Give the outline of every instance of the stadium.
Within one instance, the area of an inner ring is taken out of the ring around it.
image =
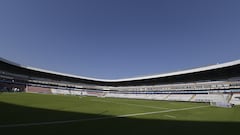
[[[33,93],[61,94],[68,95],[81,95],[103,97],[129,98],[140,99],[165,100],[199,102],[214,102],[229,105],[240,105],[240,60],[230,62],[226,63],[197,68],[175,72],[156,75],[132,78],[113,80],[107,80],[83,77],[59,73],[20,65],[3,59],[1,59],[1,89],[4,91],[21,91]]]
[[[240,118],[239,112],[240,98],[240,60],[219,64],[162,74],[147,76],[112,80],[91,78],[55,72],[26,66],[1,58],[0,61],[0,89],[1,93],[0,98],[2,118],[0,125],[1,130],[8,133],[27,133],[41,134],[45,133],[72,134],[80,130],[79,133],[124,134],[150,134],[157,133],[178,134],[176,133],[195,134],[209,133],[216,134],[223,134],[235,132],[239,126]]]

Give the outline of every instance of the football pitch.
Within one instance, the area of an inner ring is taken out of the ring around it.
[[[131,99],[108,98],[86,97],[78,96],[56,95],[30,94],[31,93],[0,93],[0,134],[37,134],[41,135],[50,134],[92,134],[115,135],[124,135],[128,134],[135,135],[164,134],[170,135],[177,134],[191,134],[195,135],[210,134],[227,134],[239,132],[240,122],[240,106],[236,106],[232,108],[220,108],[211,106],[205,103],[174,102],[166,101],[141,100]]]

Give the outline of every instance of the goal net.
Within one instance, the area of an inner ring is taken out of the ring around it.
[[[222,107],[229,108],[233,107],[232,106],[231,102],[230,104],[229,101],[231,97],[231,95],[229,94],[227,94],[219,92],[210,92],[212,93],[208,93],[211,98],[210,103],[211,106]]]

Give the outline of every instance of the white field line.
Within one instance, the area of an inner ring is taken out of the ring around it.
[[[192,107],[176,109],[172,109],[159,111],[149,112],[140,113],[128,114],[121,115],[115,116],[104,117],[90,118],[84,119],[68,120],[57,121],[43,122],[27,123],[11,124],[4,125],[0,125],[0,128],[4,128],[17,127],[21,127],[34,126],[47,125],[60,124],[73,123],[77,122],[90,121],[106,119],[121,118],[135,116],[148,115],[153,114],[157,114],[169,112],[173,112],[186,110],[190,110],[195,109],[209,107],[207,106],[199,106],[197,107]]]
[[[160,109],[169,109],[171,108],[159,107],[154,106],[140,105],[138,104],[124,103],[123,102],[119,103],[110,101],[100,100],[90,100],[96,102],[101,102],[110,103],[123,105],[134,106],[147,108]]]
[[[176,116],[168,115],[163,115],[170,118],[176,118]]]
[[[123,117],[138,116],[143,115],[156,114],[168,112],[172,112],[179,111],[188,110],[202,108],[207,107],[209,106],[198,106],[196,107],[190,107],[186,108],[174,109],[165,110],[159,111],[149,112],[141,113],[129,114],[116,116],[119,117]]]

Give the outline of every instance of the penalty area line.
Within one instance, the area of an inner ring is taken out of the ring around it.
[[[40,122],[30,123],[26,123],[12,124],[0,125],[0,128],[22,127],[35,126],[47,125],[60,124],[74,123],[87,121],[91,121],[107,119],[120,118],[124,118],[134,116],[140,116],[144,115],[157,114],[169,112],[173,112],[180,111],[196,109],[208,107],[210,106],[198,106],[196,107],[192,107],[176,109],[163,110],[159,111],[149,112],[139,113],[127,114],[115,116],[111,116],[92,118],[83,119],[69,120],[56,121]]]

